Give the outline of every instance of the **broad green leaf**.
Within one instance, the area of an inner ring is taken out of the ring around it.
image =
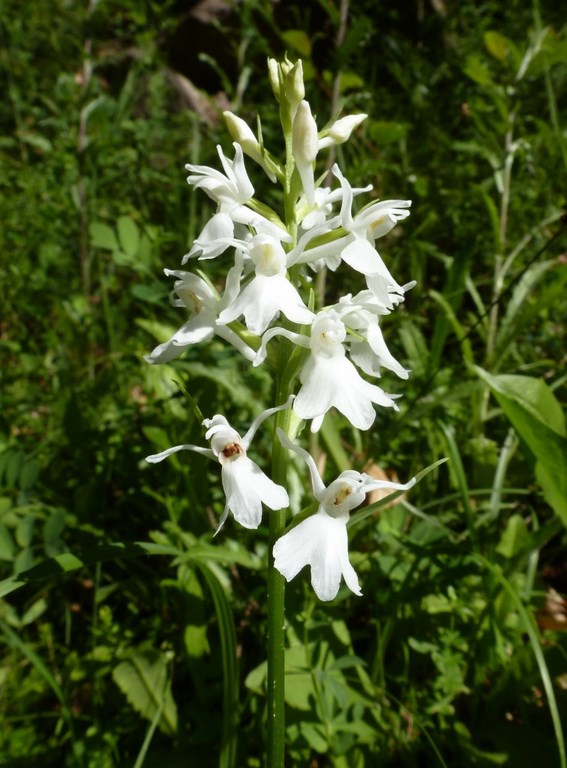
[[[357,73],[350,71],[341,72],[339,76],[340,86],[340,91],[344,93],[350,90],[360,89],[365,86],[365,81]]]
[[[172,694],[165,657],[157,651],[149,650],[141,652],[136,652],[119,663],[113,671],[112,676],[114,681],[125,695],[132,707],[147,720],[152,721],[161,708],[161,714],[158,724],[159,728],[165,733],[171,735],[175,734],[177,730],[177,709]]]
[[[15,545],[10,530],[5,525],[0,523],[0,560],[9,561],[13,560],[15,552]]]
[[[407,136],[409,125],[405,123],[389,121],[373,120],[367,120],[365,123],[365,131],[370,138],[379,145],[384,145],[396,143],[402,140]]]
[[[464,73],[472,80],[478,84],[484,86],[493,85],[491,74],[484,62],[478,55],[472,55],[468,57],[464,68]]]
[[[92,222],[89,227],[89,231],[91,243],[92,246],[112,251],[119,250],[119,244],[114,230],[106,224],[102,222]]]
[[[19,546],[23,549],[30,546],[32,542],[35,525],[35,518],[31,515],[27,515],[20,520],[17,526],[15,534],[16,540]]]
[[[487,383],[502,409],[523,442],[535,460],[535,473],[546,500],[567,526],[567,439],[565,435],[565,419],[559,403],[544,381],[530,377],[509,375],[493,376],[476,366],[475,371]]]
[[[496,396],[500,396],[517,404],[522,410],[535,419],[542,422],[545,426],[562,436],[566,436],[565,414],[559,402],[547,384],[541,379],[529,376],[505,374],[493,376],[479,368],[476,368],[478,374],[484,379]]]
[[[299,726],[299,731],[313,750],[322,754],[327,752],[329,745],[327,737],[323,725],[315,723],[303,722]]]
[[[514,61],[518,58],[518,52],[516,46],[505,36],[495,31],[487,31],[484,35],[484,42],[487,49],[493,57],[500,61],[504,61],[509,57],[513,57]]]
[[[529,540],[529,536],[525,521],[520,515],[516,514],[511,516],[507,523],[506,527],[496,548],[496,551],[507,559],[511,559],[526,546]]]
[[[281,34],[282,39],[287,45],[298,53],[303,57],[309,59],[311,55],[311,41],[307,33],[302,30],[295,29],[286,31]]]
[[[138,252],[140,241],[140,235],[139,230],[135,222],[130,217],[124,216],[120,216],[117,222],[118,236],[122,250],[129,256],[135,256]]]

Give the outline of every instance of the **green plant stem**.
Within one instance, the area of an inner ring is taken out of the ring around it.
[[[270,511],[269,536],[267,650],[267,708],[268,712],[267,731],[267,768],[284,768],[285,750],[285,578],[276,570],[272,553],[274,545],[283,534],[286,526],[287,510]],[[295,166],[292,142],[292,120],[287,104],[283,99],[280,105],[280,118],[285,139],[286,161],[283,182],[285,223],[293,242],[286,245],[290,249],[295,245],[297,232],[294,195],[292,191],[292,178]],[[285,487],[287,483],[288,452],[281,444],[276,435],[278,426],[287,436],[291,437],[291,410],[288,408],[276,414],[272,453],[272,480]],[[293,391],[295,365],[289,354],[289,342],[282,340],[279,346],[276,388],[276,405],[286,402]]]
[[[272,553],[274,544],[283,534],[286,526],[287,510],[270,511],[269,536],[268,596],[268,621],[267,625],[268,665],[267,673],[268,723],[267,768],[283,768],[285,751],[285,579],[275,568]],[[281,445],[274,432],[272,456],[272,479],[279,484],[286,486],[288,455],[287,450]],[[281,403],[286,401],[293,388],[293,381],[286,377],[277,389],[277,402]],[[289,436],[291,421],[291,410],[287,409],[277,413],[276,424]]]
[[[285,579],[275,568],[271,553],[275,542],[282,534],[285,528],[286,515],[284,510],[270,512],[269,540],[270,544],[270,559],[268,577],[268,688],[268,724],[267,764],[269,768],[284,768],[285,735],[285,657],[284,653],[285,591]]]

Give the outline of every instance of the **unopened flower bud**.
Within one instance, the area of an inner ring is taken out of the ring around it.
[[[303,78],[303,70],[302,61],[300,58],[293,66],[288,73],[285,80],[286,92],[286,97],[290,107],[291,119],[293,123],[299,103],[305,98],[305,90]]]
[[[318,134],[316,122],[312,115],[310,105],[306,100],[302,100],[298,105],[292,128],[292,150],[296,166],[301,178],[306,199],[311,207],[315,205],[314,192],[314,181],[313,164],[316,158],[318,150]]]
[[[316,122],[312,115],[310,105],[305,99],[299,103],[293,124],[292,137],[293,154],[297,164],[313,163],[316,158],[318,150],[318,135]]]
[[[276,59],[268,58],[268,73],[271,86],[275,96],[279,102],[280,96],[280,67]]]
[[[223,113],[230,135],[242,148],[245,153],[253,159],[260,162],[262,159],[259,142],[251,129],[245,121],[230,111],[224,111]]]
[[[330,146],[344,143],[350,138],[352,131],[360,125],[369,115],[364,114],[356,114],[343,117],[336,121],[324,133],[319,142],[319,150]]]

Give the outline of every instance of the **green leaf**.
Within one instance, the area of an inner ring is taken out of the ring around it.
[[[480,376],[485,379],[494,393],[517,402],[528,414],[544,423],[548,427],[562,436],[566,436],[565,416],[559,402],[547,384],[541,379],[520,375],[505,375],[491,376],[477,368]]]
[[[565,434],[565,419],[560,404],[544,381],[532,377],[513,375],[492,376],[482,369],[475,367],[477,374],[487,383],[505,414],[536,462],[535,471],[536,477],[542,488],[545,499],[563,521],[567,525],[567,446]]]
[[[118,664],[113,671],[112,676],[114,681],[125,695],[132,707],[145,719],[152,721],[161,708],[161,714],[157,727],[165,733],[171,735],[175,734],[177,730],[177,711],[171,690],[171,682],[168,675],[167,664],[164,655],[152,650],[136,652]]]
[[[516,514],[511,516],[507,523],[506,527],[496,548],[496,551],[507,559],[511,559],[517,554],[525,548],[529,540],[529,536],[525,521],[520,515]]]
[[[473,54],[467,58],[466,64],[464,68],[464,73],[472,80],[478,84],[484,86],[493,85],[491,74],[488,68],[479,56]]]
[[[129,256],[135,256],[139,250],[140,238],[139,230],[135,222],[130,217],[124,216],[120,216],[117,222],[118,236],[122,250]]]
[[[534,295],[536,285],[557,262],[553,259],[533,265],[525,271],[514,290],[497,333],[494,352],[492,358],[501,368],[503,360],[513,341],[518,335],[519,329],[531,318],[527,303],[530,297]]]
[[[302,30],[289,30],[280,34],[284,42],[303,57],[310,58],[311,54],[311,42],[309,36]]]
[[[382,146],[396,143],[405,139],[408,133],[409,125],[405,123],[391,121],[371,120],[365,121],[365,130],[367,135],[377,144]]]
[[[101,222],[92,222],[89,227],[89,231],[91,243],[91,246],[113,251],[119,250],[119,245],[114,230],[109,226]]]
[[[70,553],[64,553],[48,559],[32,567],[18,572],[13,576],[0,582],[0,598],[13,592],[28,583],[38,581],[42,583],[47,579],[62,575],[96,563],[128,557],[143,555],[165,555],[174,556],[179,554],[179,550],[173,547],[156,544],[149,542],[135,542],[130,544],[118,543],[87,549],[82,552],[80,557]]]
[[[13,560],[15,552],[15,545],[11,534],[8,528],[4,525],[0,523],[0,560],[9,561]]]
[[[238,699],[239,683],[239,675],[237,653],[237,642],[232,611],[228,596],[224,587],[213,569],[203,562],[199,562],[198,567],[204,578],[211,593],[217,618],[220,636],[223,673],[223,716],[222,739],[219,764],[219,768],[235,768],[237,747],[239,703]]]
[[[487,49],[491,55],[499,61],[503,61],[512,56],[514,61],[518,59],[518,52],[516,46],[505,36],[495,31],[487,31],[484,35],[484,42]]]

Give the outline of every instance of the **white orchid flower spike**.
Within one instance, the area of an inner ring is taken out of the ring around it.
[[[210,448],[186,444],[174,446],[159,453],[145,457],[147,462],[156,463],[179,451],[189,450],[219,461],[221,465],[221,479],[226,498],[226,505],[215,534],[221,529],[230,511],[242,526],[249,529],[255,529],[260,525],[262,514],[262,503],[272,510],[278,510],[289,506],[289,500],[287,491],[267,477],[257,464],[247,457],[247,452],[258,428],[269,416],[288,407],[292,400],[291,396],[285,404],[265,410],[255,419],[244,437],[234,430],[223,415],[217,414],[210,419],[204,419],[203,424],[207,430],[205,438],[210,441]]]
[[[282,444],[303,458],[310,472],[314,496],[319,503],[318,511],[292,528],[275,543],[273,550],[275,568],[290,582],[307,564],[311,569],[311,582],[316,595],[323,601],[333,600],[338,593],[342,577],[350,590],[358,597],[362,594],[357,575],[349,560],[348,551],[347,523],[350,511],[360,505],[368,492],[378,489],[407,490],[415,484],[415,478],[404,484],[377,480],[366,474],[351,470],[344,471],[326,488],[323,482],[314,461],[308,452],[291,442],[279,428],[278,436]]]

